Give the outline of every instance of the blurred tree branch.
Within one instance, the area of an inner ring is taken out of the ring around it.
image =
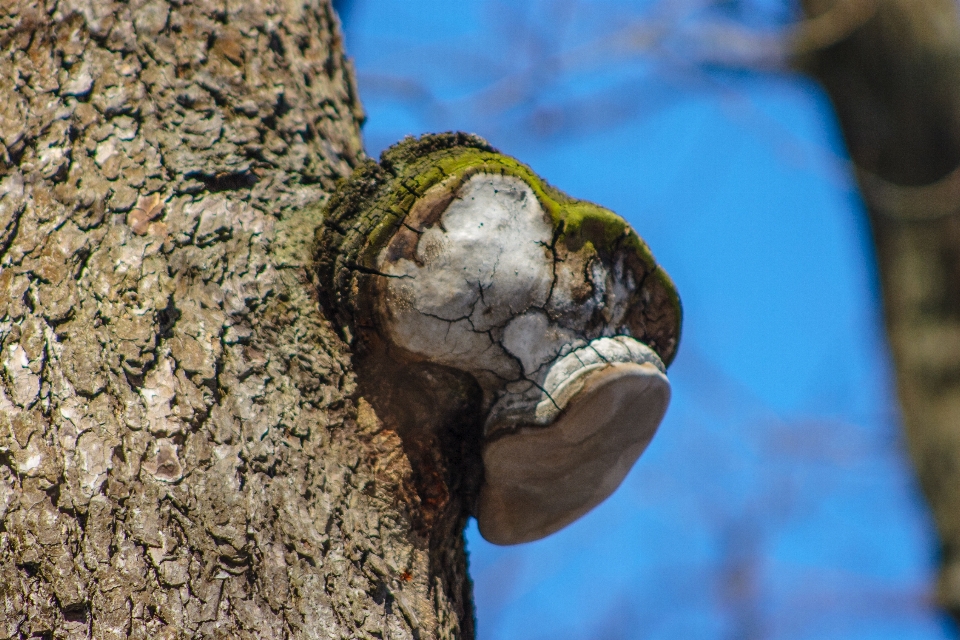
[[[908,443],[923,488],[933,510],[941,541],[941,568],[937,594],[942,605],[960,620],[960,214],[960,19],[953,0],[877,0],[873,13],[857,28],[831,46],[801,52],[800,66],[820,81],[832,98],[869,211],[881,278],[887,331],[895,363],[900,400]],[[804,0],[804,11],[815,20],[830,13],[832,0]]]

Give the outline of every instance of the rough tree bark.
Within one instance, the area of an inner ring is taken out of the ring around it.
[[[452,487],[455,471],[441,459],[428,478],[413,473],[401,442],[357,393],[348,352],[320,311],[307,270],[319,203],[362,157],[359,129],[362,115],[329,0],[176,1],[4,0],[0,5],[0,611],[0,638],[55,637],[445,638],[473,636],[473,621],[462,534],[466,510]]]
[[[833,18],[837,42],[802,57],[800,65],[821,81],[833,101],[869,211],[881,279],[887,330],[893,354],[907,440],[924,491],[932,507],[941,540],[941,566],[938,593],[941,604],[960,621],[960,18],[955,0],[804,0],[804,8],[810,17]]]

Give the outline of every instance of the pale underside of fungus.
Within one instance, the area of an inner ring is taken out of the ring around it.
[[[335,248],[341,253],[335,260],[318,253],[321,286],[330,286],[325,300],[356,345],[370,394],[381,398],[377,412],[397,414],[398,430],[442,429],[451,414],[439,405],[462,403],[463,388],[474,388],[470,410],[480,416],[483,474],[474,509],[482,535],[493,543],[512,544],[542,538],[574,521],[611,494],[649,443],[668,408],[670,388],[664,363],[673,358],[679,334],[680,309],[674,288],[637,235],[615,214],[553,190],[522,164],[495,152],[476,138],[453,134],[403,143],[376,168],[361,169],[328,208],[328,222],[318,235],[320,250]]]

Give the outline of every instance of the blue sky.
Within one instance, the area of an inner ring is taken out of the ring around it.
[[[886,639],[957,638],[956,630],[931,605],[935,552],[932,525],[906,458],[883,335],[867,225],[827,99],[813,84],[795,76],[697,69],[685,55],[690,43],[675,37],[660,45],[657,57],[638,55],[628,45],[658,15],[649,3],[612,1],[502,3],[425,0],[354,0],[346,16],[346,40],[368,117],[364,135],[371,156],[405,135],[452,129],[476,132],[568,193],[607,206],[630,220],[674,279],[684,302],[685,318],[682,346],[670,372],[675,398],[657,437],[618,491],[587,517],[543,541],[504,549],[482,541],[473,524],[467,532],[480,638]],[[771,0],[695,11],[675,0],[685,10],[678,27],[710,17],[731,17],[762,28],[788,20],[792,9]]]

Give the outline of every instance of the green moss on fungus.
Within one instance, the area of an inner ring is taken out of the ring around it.
[[[416,201],[440,182],[454,194],[466,180],[479,173],[508,175],[521,179],[529,185],[554,223],[555,244],[574,254],[586,248],[606,258],[625,251],[642,280],[639,285],[639,308],[629,323],[635,337],[655,349],[666,364],[674,358],[679,339],[682,309],[676,289],[668,275],[657,265],[647,245],[619,215],[590,202],[573,199],[544,181],[525,164],[500,153],[478,136],[461,133],[444,133],[404,139],[384,152],[379,163],[367,160],[338,185],[338,190],[326,206],[323,224],[317,231],[315,259],[321,299],[337,323],[354,333],[368,323],[359,295],[364,279],[376,274],[376,258],[400,227]]]

